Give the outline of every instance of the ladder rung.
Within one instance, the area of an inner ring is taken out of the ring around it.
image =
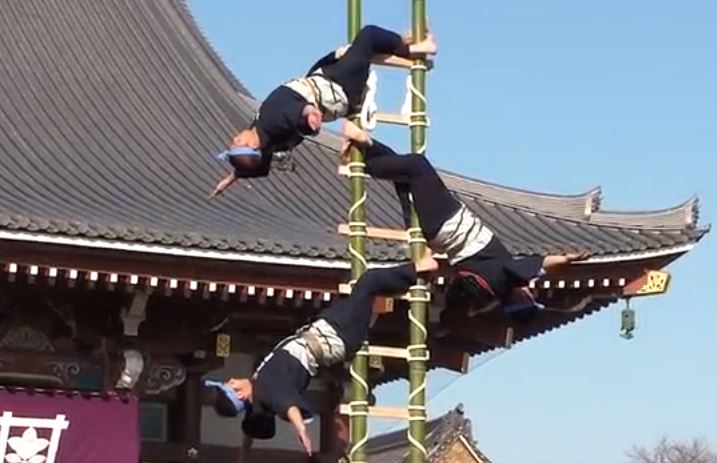
[[[408,233],[404,230],[392,229],[373,227],[366,227],[367,238],[390,240],[408,241]],[[349,235],[349,228],[348,224],[339,224],[337,229],[339,234],[344,235]]]
[[[411,119],[410,115],[398,114],[380,112],[376,114],[376,119],[378,122],[390,124],[401,125],[410,125]]]
[[[350,167],[347,165],[339,165],[338,169],[338,173],[339,175],[348,177],[350,173]]]
[[[377,315],[383,314],[390,313],[394,311],[394,299],[390,297],[383,297],[379,296],[379,297],[374,298],[372,306],[372,313]],[[351,289],[350,285],[346,283],[339,284],[339,294],[346,295],[351,295]],[[403,295],[400,299],[404,299]]]
[[[399,299],[403,300],[410,301],[410,292],[399,297]],[[430,291],[426,293],[427,299],[425,302],[430,302],[431,300],[431,295]]]
[[[340,284],[339,285],[339,294],[346,295],[352,294],[351,293],[351,288],[349,284],[347,283],[342,283]]]
[[[407,69],[411,69],[414,63],[412,59],[405,58],[393,55],[378,55],[373,61],[374,64],[379,65],[390,67]],[[429,70],[433,68],[433,64],[434,64],[432,60],[425,60],[425,64]]]
[[[407,409],[402,408],[379,406],[368,407],[368,416],[375,418],[408,420],[410,415]],[[343,415],[350,415],[350,407],[347,403],[340,406],[340,413]]]
[[[341,176],[349,177],[351,172],[350,167],[347,165],[339,165],[337,173]],[[363,176],[367,178],[371,178],[372,177],[368,174],[364,172]]]
[[[370,345],[368,348],[369,356],[383,357],[386,358],[408,359],[408,352],[406,348],[402,348],[382,346],[374,346]]]
[[[351,286],[347,283],[341,283],[338,288],[339,294],[344,295],[351,295]],[[410,301],[410,292],[399,296],[398,295],[393,298],[397,299],[406,300]],[[427,294],[429,302],[431,299],[431,294],[430,292]]]

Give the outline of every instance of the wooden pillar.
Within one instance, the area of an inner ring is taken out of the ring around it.
[[[184,450],[172,455],[172,461],[181,462],[199,461],[200,457],[199,453],[201,437],[201,377],[203,372],[187,366],[186,380],[177,390],[176,400],[171,404],[169,416],[169,428],[170,432],[168,442]],[[180,454],[182,454],[182,459],[173,459]]]
[[[185,382],[182,386],[181,396],[183,401],[181,414],[182,426],[182,433],[181,437],[184,443],[194,446],[198,449],[201,439],[201,380],[202,372],[196,371],[188,370]]]
[[[339,413],[339,407],[344,394],[342,386],[338,382],[330,381],[327,387],[328,408],[321,413],[320,434],[320,449],[322,453],[325,453],[337,459],[345,454],[345,451],[349,443],[349,418]]]

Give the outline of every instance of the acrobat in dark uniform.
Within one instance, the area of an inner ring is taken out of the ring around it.
[[[405,216],[410,207],[408,200],[408,192],[412,197],[414,207],[419,218],[423,234],[430,248],[436,253],[446,253],[448,262],[457,274],[448,290],[462,289],[482,304],[495,300],[504,301],[510,299],[516,301],[527,298],[533,300],[532,294],[527,287],[530,281],[544,273],[558,270],[573,261],[585,259],[588,254],[582,253],[514,258],[491,229],[464,204],[453,196],[427,158],[418,154],[400,155],[387,146],[375,140],[370,140],[361,133],[345,128],[345,135],[364,151],[367,172],[374,178],[387,179],[395,183]]]
[[[385,54],[406,57],[436,53],[436,46],[432,36],[415,44],[408,44],[408,40],[393,32],[376,26],[366,26],[359,33],[351,45],[329,53],[314,64],[305,77],[292,80],[273,90],[263,102],[251,127],[239,133],[234,139],[228,151],[219,156],[231,165],[233,172],[219,182],[216,186],[212,196],[220,194],[239,178],[259,177],[268,175],[274,153],[291,150],[302,142],[304,137],[317,134],[323,123],[350,116],[360,112],[372,60],[375,56]]]
[[[275,415],[291,423],[307,453],[311,455],[311,443],[305,428],[305,420],[313,415],[311,406],[303,396],[311,378],[316,375],[320,367],[328,367],[351,359],[367,338],[374,297],[381,295],[396,295],[405,293],[416,280],[417,275],[435,271],[439,266],[428,251],[423,258],[414,263],[386,268],[369,270],[358,280],[349,297],[338,300],[317,315],[316,320],[277,344],[256,369],[250,379],[232,379],[224,383],[211,381],[206,384],[217,388],[217,399],[214,407],[221,416],[234,416],[243,410],[247,411],[243,426],[244,433],[251,438],[267,439],[273,437]]]

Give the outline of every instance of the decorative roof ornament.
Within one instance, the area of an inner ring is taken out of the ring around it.
[[[625,298],[626,305],[625,309],[623,309],[621,317],[621,337],[628,340],[632,339],[634,337],[633,332],[636,327],[636,319],[635,312],[630,306],[630,298]]]

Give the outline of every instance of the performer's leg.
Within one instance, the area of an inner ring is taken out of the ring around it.
[[[361,103],[372,60],[377,55],[385,54],[402,56],[408,58],[413,53],[429,53],[436,47],[431,48],[432,40],[428,40],[415,44],[406,44],[402,37],[394,32],[377,26],[369,25],[361,29],[351,46],[336,63],[323,67],[323,73],[342,87],[346,93],[350,104],[354,106]]]
[[[436,44],[430,35],[422,41],[415,43],[407,43],[404,38],[392,31],[373,25],[369,25],[364,27],[358,34],[350,48],[346,53],[344,57],[348,57],[353,52],[358,54],[359,59],[370,61],[375,55],[380,55],[384,54],[402,56],[400,57],[409,58],[413,55],[418,54],[434,54],[437,50]]]
[[[357,282],[351,293],[350,300],[350,310],[356,314],[358,326],[368,326],[373,300],[377,296],[387,296],[403,294],[414,284],[419,273],[436,271],[437,264],[428,250],[421,260],[415,263],[409,263],[391,267],[371,269],[364,273]]]
[[[404,225],[406,229],[411,228],[411,212],[410,189],[409,183],[395,182],[394,185],[397,196],[400,204],[401,212],[401,217]]]
[[[324,319],[334,327],[346,344],[346,356],[349,360],[360,347],[368,334],[374,298],[380,295],[389,296],[403,294],[414,284],[418,273],[431,272],[435,271],[438,265],[428,250],[425,255],[417,262],[393,267],[368,270],[360,277],[348,298],[339,300],[319,314],[319,319]]]
[[[407,184],[413,198],[413,202],[425,237],[430,240],[437,234],[444,222],[454,215],[460,209],[460,204],[449,191],[438,174],[425,156],[416,154],[399,155],[386,145],[374,140],[373,145],[364,150],[366,160],[367,170],[373,177],[391,180],[399,184]],[[397,192],[401,192],[404,187],[397,185]]]
[[[411,52],[410,45],[405,43],[402,37],[398,34],[392,31],[373,25],[367,25],[360,30],[343,59],[348,58],[370,61],[376,54],[388,54],[409,57]]]

